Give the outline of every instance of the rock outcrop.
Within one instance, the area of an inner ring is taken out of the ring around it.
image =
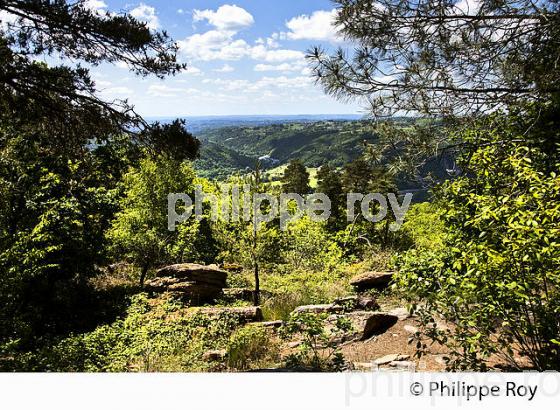
[[[265,328],[276,329],[278,329],[282,327],[285,323],[284,321],[280,320],[274,320],[276,321],[261,322],[257,324]]]
[[[245,323],[254,322],[258,322],[262,321],[263,317],[261,308],[252,306],[250,307],[232,307],[198,308],[197,312],[205,315],[212,316],[218,316],[223,314],[227,314],[237,316],[240,322]]]
[[[219,297],[222,293],[222,289],[226,286],[227,272],[220,269],[215,265],[208,266],[188,263],[167,266],[157,271],[156,278],[148,282],[146,286],[149,291],[160,293],[168,292],[182,299],[188,300],[194,304],[199,304],[212,301]]]
[[[299,313],[312,313],[316,314],[329,313],[338,313],[354,311],[373,311],[379,309],[379,305],[374,297],[365,295],[353,295],[336,299],[332,304],[305,305],[297,307],[293,312],[294,314]]]
[[[355,310],[372,311],[379,310],[380,307],[376,300],[373,296],[365,295],[353,295],[337,299],[332,303],[336,306],[342,306],[346,311],[350,310],[351,311]]]
[[[364,291],[372,289],[382,289],[387,288],[394,276],[394,272],[365,272],[365,273],[358,275],[354,277],[350,280],[350,284],[358,291]]]
[[[242,288],[228,288],[223,290],[224,296],[228,299],[234,300],[249,301],[253,301],[254,293],[254,291],[250,289]]]
[[[293,314],[310,313],[316,314],[329,313],[335,313],[344,311],[342,306],[338,306],[334,304],[320,304],[318,305],[308,305],[298,306],[293,312]]]
[[[343,335],[341,342],[345,342],[351,340],[365,340],[377,334],[384,332],[398,321],[397,317],[384,312],[357,311],[341,314],[333,314],[327,318],[327,324],[334,326],[340,318],[341,319],[348,320],[351,325],[351,330]]]

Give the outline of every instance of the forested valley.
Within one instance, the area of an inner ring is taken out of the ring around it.
[[[175,75],[189,67],[178,58],[178,45],[166,32],[154,30],[130,15],[93,12],[83,1],[42,1],[0,0],[0,327],[0,371],[110,372],[327,371],[370,370],[374,365],[392,369],[443,370],[560,370],[560,68],[560,7],[557,1],[480,1],[475,11],[459,9],[454,2],[337,0],[337,21],[346,40],[354,46],[347,51],[310,48],[307,59],[312,76],[327,94],[342,100],[363,99],[369,111],[362,120],[298,121],[257,126],[221,126],[190,132],[188,120],[146,121],[128,101],[101,99],[90,73],[100,64],[125,64],[133,76],[163,78]],[[169,194],[185,193],[194,198],[199,188],[209,198],[221,198],[235,186],[245,187],[250,195],[295,194],[312,202],[312,195],[324,194],[330,199],[330,216],[318,223],[311,212],[301,215],[295,200],[286,204],[290,220],[284,230],[278,216],[259,222],[254,215],[273,206],[261,202],[247,220],[214,218],[215,200],[203,201],[200,218],[188,218],[169,229]],[[348,202],[348,194],[392,194],[401,205],[409,192],[413,198],[402,221],[379,202]],[[60,64],[43,62],[39,56],[56,56]],[[371,215],[385,211],[386,217],[373,223]]]

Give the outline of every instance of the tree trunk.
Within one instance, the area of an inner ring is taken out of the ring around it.
[[[260,287],[259,272],[259,268],[258,263],[255,263],[254,267],[255,287],[254,293],[253,296],[253,300],[254,306],[259,306],[260,304]]]
[[[150,265],[150,263],[148,262],[146,263],[145,263],[142,269],[140,277],[140,287],[143,288],[144,288],[145,279],[149,269]]]
[[[388,217],[385,223],[384,230],[383,243],[383,247],[384,249],[388,248],[389,236],[389,229],[391,221]]]

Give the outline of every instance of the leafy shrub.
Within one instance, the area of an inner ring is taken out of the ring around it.
[[[409,209],[402,227],[402,237],[408,239],[411,243],[407,245],[416,249],[435,250],[441,250],[444,246],[444,241],[446,232],[446,228],[442,216],[442,212],[436,204],[425,202],[426,203],[413,204]]]
[[[325,223],[314,222],[306,216],[299,220],[289,224],[286,234],[285,247],[282,253],[284,258],[289,265],[303,269],[318,271],[333,270],[341,263],[342,255],[342,251],[335,240],[333,240],[332,235],[326,228]]]
[[[326,303],[330,302],[338,297],[345,296],[351,291],[346,275],[340,270],[330,272],[326,271],[321,272],[302,270],[289,266],[283,266],[276,272],[266,275],[263,280],[266,286],[266,290],[270,291],[274,295],[264,300],[263,307],[263,313],[267,319],[272,320],[283,319],[287,319],[296,306],[321,303]]]
[[[447,224],[453,233],[447,240],[445,249],[409,252],[399,261],[401,272],[398,285],[407,292],[413,303],[420,299],[423,303],[416,306],[431,338],[449,346],[453,355],[452,368],[486,368],[485,360],[494,353],[518,369],[523,366],[519,356],[528,360],[538,370],[560,369],[560,315],[560,180],[555,172],[540,171],[548,166],[546,156],[536,149],[502,142],[498,144],[488,144],[474,153],[470,162],[471,175],[446,184],[439,193]],[[434,325],[437,314],[453,323],[449,330],[443,330]]]
[[[304,291],[302,292],[284,292],[277,294],[265,299],[262,307],[263,315],[266,320],[283,320],[288,319],[290,315],[296,307],[304,305],[311,304],[313,300],[309,294]]]
[[[228,364],[230,368],[241,370],[246,370],[254,366],[259,366],[264,363],[273,361],[276,357],[278,353],[278,347],[273,341],[270,334],[265,328],[258,326],[253,326],[249,325],[238,329],[232,333],[229,339],[228,346]]]
[[[337,337],[343,333],[351,330],[351,323],[340,316],[328,329],[325,325],[325,320],[328,315],[324,314],[299,313],[293,314],[281,329],[281,337],[286,340],[295,338],[300,341],[297,353],[289,355],[287,359],[287,367],[310,367],[315,370],[342,371],[344,366],[344,359],[337,345]]]
[[[196,312],[187,312],[181,304],[171,300],[159,301],[149,300],[144,293],[134,297],[125,317],[109,325],[101,326],[89,333],[81,334],[66,338],[51,346],[44,348],[36,354],[29,354],[21,358],[20,369],[39,371],[85,371],[89,372],[170,371],[205,371],[212,370],[211,365],[203,360],[203,353],[209,350],[226,348],[231,334],[239,324],[239,318],[227,314],[211,318]]]

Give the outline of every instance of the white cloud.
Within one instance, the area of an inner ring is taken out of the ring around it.
[[[455,4],[455,8],[459,9],[462,12],[469,15],[476,15],[480,9],[481,5],[481,0],[461,0]]]
[[[214,79],[206,79],[202,82],[206,84],[211,84],[219,86],[221,91],[240,91],[244,93],[254,93],[273,92],[273,90],[280,90],[282,91],[298,89],[296,90],[313,89],[313,82],[312,78],[300,76],[296,77],[278,76],[280,77],[264,77],[256,81],[251,81],[240,79],[236,80]]]
[[[261,38],[258,38],[255,42],[256,44],[261,45],[265,45],[271,48],[277,48],[281,47],[277,40],[279,39],[279,37],[278,33],[274,33],[271,37],[265,39]]]
[[[255,22],[253,16],[244,9],[235,5],[223,5],[215,11],[207,9],[205,10],[194,10],[193,15],[193,20],[196,22],[206,20],[219,30],[228,31],[237,31],[250,26]]]
[[[228,64],[226,64],[220,68],[214,69],[212,71],[220,73],[226,73],[235,71],[235,69],[231,66]]]
[[[232,42],[233,33],[229,32],[224,32],[216,30],[212,30],[201,34],[195,34],[178,43],[181,50],[183,52],[189,57],[194,59],[205,60],[220,59],[220,50]]]
[[[107,7],[107,5],[104,1],[100,0],[87,0],[83,3],[84,7],[92,11],[99,12],[105,11]]]
[[[188,65],[186,71],[184,71],[185,74],[190,75],[196,76],[200,76],[204,75],[204,74],[200,68],[190,65]]]
[[[14,24],[18,19],[18,17],[14,15],[3,10],[1,10],[0,13],[0,29],[4,30],[8,30],[7,29],[10,24]]]
[[[282,62],[303,59],[304,55],[301,51],[282,49],[271,49],[261,44],[254,46],[249,45],[245,40],[234,38],[235,32],[212,30],[201,34],[195,34],[178,43],[181,50],[188,57],[192,59],[207,61],[214,60],[235,61],[246,58],[268,62]]]
[[[135,93],[134,92],[133,90],[127,87],[123,86],[114,86],[116,87],[112,87],[106,88],[100,91],[101,94],[107,97],[112,97],[123,98],[131,96]]]
[[[305,67],[305,61],[302,60],[295,63],[289,63],[275,64],[277,65],[271,64],[258,64],[254,67],[254,71],[260,72],[273,71],[285,72],[298,71],[302,71]]]
[[[191,88],[170,87],[170,86],[163,84],[153,84],[148,87],[148,95],[151,97],[163,97],[167,98],[176,97],[182,95],[188,95],[197,94],[198,90]]]
[[[251,26],[254,22],[254,17],[244,9],[234,5],[224,5],[215,10],[194,10],[193,17],[194,22],[206,20],[216,28],[205,32],[192,35],[178,42],[181,52],[191,60],[212,61],[210,60],[236,61],[246,58],[257,60],[267,63],[280,63],[290,61],[302,60],[305,56],[301,51],[285,49],[279,49],[278,34],[266,39],[260,38],[253,44],[249,44],[246,40],[235,38],[241,29]]]
[[[335,19],[337,12],[336,8],[330,11],[319,10],[314,12],[310,15],[301,15],[293,18],[285,24],[290,31],[280,34],[291,40],[308,40],[327,41],[334,42],[341,41],[341,39],[337,34],[337,30],[335,24]]]
[[[147,27],[153,30],[157,30],[159,27],[159,19],[157,15],[154,7],[141,3],[140,5],[130,11],[130,15],[139,20],[146,23]]]
[[[265,46],[259,45],[251,48],[249,54],[251,58],[256,60],[260,60],[271,63],[275,63],[288,61],[301,60],[304,58],[304,53],[300,51],[295,50],[283,49],[276,49],[272,50],[268,49]]]

